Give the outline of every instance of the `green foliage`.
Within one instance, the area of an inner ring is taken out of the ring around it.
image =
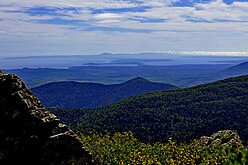
[[[112,133],[119,132],[132,131],[136,137],[140,139],[144,142],[149,142],[166,141],[171,137],[177,141],[182,142],[198,138],[204,135],[210,135],[220,130],[237,130],[239,133],[243,141],[248,141],[248,131],[247,127],[248,123],[248,76],[242,76],[190,88],[167,91],[155,92],[134,97],[129,98],[116,104],[101,109],[89,110],[83,115],[76,126],[77,130],[84,133],[88,133],[93,130],[100,132],[108,131]]]
[[[148,144],[141,142],[135,138],[132,132],[125,132],[123,133],[116,133],[112,135],[108,133],[104,135],[97,133],[92,133],[89,135],[81,134],[80,136],[86,147],[93,155],[94,162],[97,164],[143,164],[147,165],[152,164],[160,165],[165,164],[173,165],[186,164],[226,164],[230,165],[243,164],[248,164],[248,149],[243,147],[234,148],[230,147],[217,147],[213,148],[196,146],[194,143],[177,143],[174,141],[170,140],[166,143],[162,143],[158,142],[153,144]]]
[[[0,69],[0,76],[3,76],[4,74]]]
[[[230,136],[225,136],[221,137],[221,139],[222,143],[225,143],[231,140],[233,138]]]

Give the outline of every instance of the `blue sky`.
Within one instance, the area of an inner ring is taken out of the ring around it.
[[[248,0],[93,0],[34,0],[26,0],[22,1],[18,0],[1,0],[0,5],[0,56],[58,55],[93,54],[97,54],[105,52],[116,53],[169,52],[167,51],[180,52],[217,52],[233,54],[234,51],[243,54],[248,51]]]

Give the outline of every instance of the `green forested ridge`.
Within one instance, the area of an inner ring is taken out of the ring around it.
[[[167,90],[177,88],[176,86],[168,84],[159,83],[151,82],[141,77],[137,77],[126,82],[119,84],[110,85],[106,85],[95,83],[90,83],[68,82],[55,82],[46,84],[39,87],[33,88],[31,89],[33,93],[37,96],[46,107],[51,108],[51,107],[56,108],[91,108],[102,107],[121,100],[131,96],[159,90]]]
[[[204,85],[183,89],[155,92],[129,98],[123,101],[101,109],[90,110],[84,113],[76,125],[77,129],[82,132],[87,133],[93,130],[100,132],[108,131],[112,133],[119,132],[132,131],[137,138],[145,142],[165,141],[169,138],[179,141],[186,141],[194,139],[204,135],[209,135],[223,129],[229,129],[238,130],[239,133],[243,140],[248,140],[248,134],[248,76],[241,76]]]

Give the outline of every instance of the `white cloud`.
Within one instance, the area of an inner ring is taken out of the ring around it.
[[[9,54],[23,54],[27,53],[54,54],[80,54],[108,52],[143,52],[175,50],[183,50],[187,51],[200,50],[204,52],[209,51],[218,51],[222,52],[231,51],[247,51],[248,35],[248,2],[235,2],[229,5],[225,4],[220,0],[216,0],[212,2],[203,4],[197,4],[191,7],[172,7],[168,5],[177,0],[155,0],[151,1],[145,0],[86,0],[82,1],[76,0],[55,0],[51,1],[45,0],[27,0],[23,1],[17,0],[1,0],[0,9],[0,32],[1,36],[0,45],[0,55]],[[44,14],[36,15],[30,14],[24,11],[36,7],[49,7],[60,8],[56,13],[61,15]],[[141,7],[139,8],[149,7],[142,11],[131,11],[120,12],[108,10],[99,12],[92,12],[99,9],[126,8],[132,8],[135,7]],[[61,19],[61,23],[46,23],[47,20],[52,20],[54,19]],[[62,10],[67,7],[75,7],[77,11],[71,10]],[[110,28],[105,31],[100,29],[103,27]],[[63,20],[69,21],[63,24]],[[77,20],[80,23],[72,23]],[[91,27],[96,29],[91,31]],[[111,28],[118,29],[112,31]]]
[[[82,0],[84,1],[76,0],[69,0],[71,1],[65,0],[51,0],[53,1],[47,0],[34,0],[36,1],[30,0],[21,1],[19,0],[1,0],[1,5],[7,6],[11,6],[30,7],[46,6],[55,7],[62,7],[60,8],[67,7],[72,7],[91,8],[99,9],[106,8],[121,8],[125,7],[125,8],[129,7],[133,7],[137,6],[136,4],[128,2],[129,1],[119,0],[93,0],[95,1],[89,0]]]
[[[143,3],[141,4],[145,6],[156,7],[164,7],[169,5],[173,3],[174,2],[179,1],[177,0],[151,0],[153,1],[145,0],[141,0],[139,1]]]
[[[225,4],[222,0],[217,0],[207,4],[197,4],[196,7],[202,10],[197,10],[194,12],[194,16],[197,18],[209,20],[213,20],[216,19],[221,20],[240,21],[248,21],[248,2],[236,2],[230,5]]]
[[[108,24],[119,23],[121,18],[122,18],[122,16],[118,14],[108,13],[101,13],[103,14],[98,14],[94,15],[94,18],[98,20],[97,24],[98,23],[103,24]]]
[[[217,56],[215,55],[220,56],[248,56],[248,52],[219,52],[213,51],[215,52],[205,51],[180,51],[178,52],[170,52],[171,54],[175,54],[190,55],[206,55]]]
[[[117,19],[122,18],[122,16],[118,14],[108,13],[105,13],[101,14],[96,14],[94,17],[94,18],[99,19]]]

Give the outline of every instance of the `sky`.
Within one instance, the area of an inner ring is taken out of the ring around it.
[[[235,52],[242,54],[248,54],[248,12],[248,0],[1,0],[0,5],[0,57],[7,56],[63,55],[79,55],[98,54],[106,52],[111,53],[133,53],[156,52],[195,52],[199,54],[203,52],[220,52],[223,54],[235,54]]]

